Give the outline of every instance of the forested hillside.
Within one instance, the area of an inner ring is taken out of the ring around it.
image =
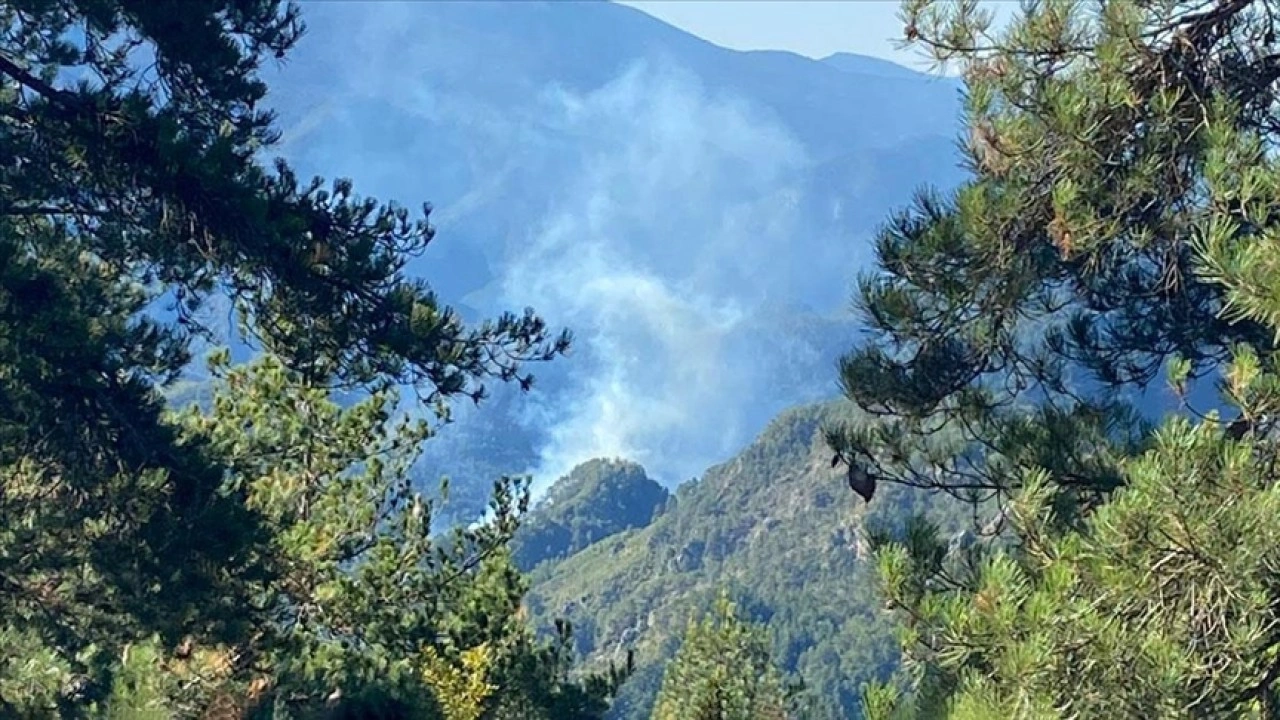
[[[670,495],[667,490],[646,475],[643,468],[630,461],[595,459],[575,467],[569,474],[556,482],[524,521],[512,540],[512,554],[518,566],[527,571],[546,561],[564,558],[598,541],[629,529],[644,527],[666,508]]]
[[[879,719],[1280,717],[1277,594],[1277,447],[1280,233],[1275,232],[1277,93],[1275,8],[1268,2],[1029,4],[1003,28],[979,5],[922,0],[904,4],[906,38],[941,61],[955,61],[966,80],[966,161],[976,176],[953,194],[922,192],[916,203],[892,214],[876,241],[877,267],[860,278],[855,299],[871,335],[840,362],[839,378],[848,400],[873,422],[846,422],[818,445],[874,508],[893,507],[892,488],[916,498],[945,496],[994,511],[961,535],[912,508],[895,508],[895,521],[867,534],[867,565],[839,568],[841,611],[857,606],[859,569],[874,580],[885,608],[903,652],[890,679],[871,683],[844,713]],[[577,643],[602,658],[635,642],[642,670],[627,692],[659,687],[650,658],[669,656],[654,716],[671,718],[674,706],[713,717],[772,718],[785,715],[769,659],[788,666],[788,617],[765,605],[767,645],[742,620],[757,599],[818,551],[795,556],[774,545],[768,565],[734,574],[728,551],[769,543],[769,519],[786,516],[794,533],[819,527],[794,488],[763,506],[754,525],[734,511],[750,468],[730,463],[677,495],[676,507],[648,528],[614,537],[539,573],[536,599],[569,614],[587,607]],[[695,594],[698,581],[661,570],[662,561],[715,574],[718,586],[745,598],[738,611],[722,601],[681,634],[662,601]],[[707,533],[679,537],[680,517],[714,518]],[[792,473],[816,467],[817,453],[783,463]],[[706,486],[712,499],[687,516],[688,499]],[[614,711],[647,714],[628,696]],[[648,554],[673,536],[680,539],[664,553]],[[811,621],[830,639],[839,627]],[[808,604],[793,591],[789,610]]]
[[[636,651],[636,672],[624,687],[611,718],[647,718],[659,686],[665,661],[672,658],[689,618],[709,609],[722,590],[738,605],[744,619],[766,623],[765,635],[781,670],[806,682],[812,717],[858,717],[859,687],[870,678],[885,679],[896,665],[897,650],[887,616],[881,613],[863,530],[869,511],[843,483],[840,470],[833,470],[821,430],[850,412],[841,402],[793,409],[783,413],[741,453],[680,487],[665,511],[647,526],[614,534],[565,559],[542,564],[532,574],[533,584],[527,602],[537,622],[563,617],[573,623],[576,650],[588,659],[587,666],[602,666]],[[952,516],[926,498],[890,487],[870,510],[871,521],[892,524],[896,518],[931,508],[939,520],[959,531],[964,518]]]

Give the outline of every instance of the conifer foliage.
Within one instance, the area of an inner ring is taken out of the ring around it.
[[[884,480],[946,491],[998,511],[997,537],[972,545],[949,542],[923,520],[875,537],[884,591],[901,622],[905,669],[897,682],[867,690],[868,718],[1040,718],[1275,717],[1280,711],[1280,557],[1277,553],[1276,437],[1270,425],[1280,401],[1276,341],[1280,335],[1277,132],[1277,5],[1268,1],[1027,2],[999,29],[977,2],[905,2],[906,37],[940,60],[958,62],[965,78],[966,157],[974,178],[949,198],[929,194],[890,222],[878,242],[879,270],[862,281],[859,294],[874,340],[845,358],[841,375],[848,397],[885,424],[832,430],[830,440],[846,459],[872,469]],[[1200,378],[1217,379],[1218,403],[1192,392]]]
[[[534,639],[519,608],[524,586],[504,548],[528,499],[521,482],[498,481],[488,521],[453,534],[431,529],[431,507],[408,486],[406,467],[430,432],[430,412],[408,419],[393,388],[408,389],[442,416],[453,398],[482,399],[485,380],[531,383],[526,363],[553,358],[568,346],[531,311],[469,326],[402,268],[433,239],[427,215],[357,197],[348,182],[301,181],[284,162],[260,164],[278,135],[262,103],[261,64],[285,59],[303,31],[299,7],[274,0],[18,0],[0,5],[0,715],[7,717],[298,717],[379,711],[386,717],[599,717],[617,677],[569,681],[565,645]],[[224,353],[212,357],[218,384],[212,409],[170,412],[158,391],[189,367],[193,340],[225,341],[205,311],[216,298],[230,298],[240,332],[263,350],[255,363],[231,367]]]
[[[739,617],[736,608],[726,595],[721,595],[710,613],[700,619],[691,620],[680,648],[665,670],[662,686],[653,710],[652,720],[784,720],[786,716],[784,691],[780,675],[772,663],[767,641],[757,627]]]

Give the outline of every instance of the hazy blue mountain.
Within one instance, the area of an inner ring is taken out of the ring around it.
[[[822,58],[821,62],[843,71],[865,75],[876,75],[887,78],[898,79],[905,79],[918,78],[919,72],[886,60],[842,52],[838,52]]]
[[[843,54],[820,61],[782,52],[738,52],[715,46],[630,8],[603,2],[310,2],[303,7],[310,32],[289,62],[268,77],[285,136],[280,150],[305,174],[352,176],[359,191],[411,205],[431,201],[439,239],[411,268],[472,317],[529,305],[578,336],[572,357],[537,370],[541,383],[532,397],[459,410],[457,419],[429,447],[422,473],[452,475],[455,508],[470,513],[496,473],[534,472],[545,483],[591,457],[631,457],[669,486],[739,449],[782,408],[831,395],[835,357],[857,337],[846,303],[852,280],[870,258],[869,235],[922,181],[950,187],[960,180],[953,140],[958,108],[957,84],[880,61]]]

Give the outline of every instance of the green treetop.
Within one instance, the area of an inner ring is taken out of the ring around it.
[[[506,547],[529,500],[524,483],[504,479],[495,484],[490,519],[473,527],[433,532],[432,503],[411,486],[409,470],[430,430],[426,422],[395,411],[395,394],[383,390],[345,408],[270,355],[247,366],[228,368],[225,354],[214,357],[213,370],[218,382],[209,414],[192,407],[180,417],[189,434],[206,438],[231,472],[225,490],[240,493],[262,521],[272,575],[251,585],[251,602],[238,610],[256,621],[247,640],[216,644],[194,640],[160,660],[152,674],[168,681],[150,695],[120,689],[105,704],[109,710],[138,706],[153,694],[171,717],[187,716],[228,696],[235,699],[238,712],[253,709],[261,717],[310,717],[339,708],[346,712],[379,710],[393,717],[452,718],[598,718],[606,708],[605,700],[619,677],[587,677],[584,685],[568,681],[564,643],[536,641],[525,623],[521,604],[526,584],[513,566]],[[202,673],[193,667],[201,657],[224,659]]]
[[[668,664],[652,716],[653,720],[782,720],[786,717],[784,692],[779,673],[772,663],[767,641],[756,627],[740,619],[733,604],[723,594],[717,601],[711,613],[701,619],[691,620],[680,648]]]

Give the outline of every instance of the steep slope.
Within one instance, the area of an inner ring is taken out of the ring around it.
[[[808,169],[839,158],[847,175],[882,174],[861,196],[845,199],[885,209],[885,200],[900,200],[922,181],[948,184],[957,178],[950,152],[939,154],[929,178],[894,172],[896,151],[952,138],[958,110],[956,82],[932,77],[870,59],[836,66],[785,52],[740,52],[717,47],[633,9],[604,2],[328,3],[307,6],[308,38],[273,83],[270,98],[286,130],[284,151],[305,170],[349,169],[363,191],[413,202],[429,198],[446,239],[418,269],[453,298],[500,278],[509,253],[526,251],[530,233],[575,191],[575,177],[603,160],[626,161],[620,185],[635,185],[638,180],[680,182],[689,171],[705,177],[709,187],[672,187],[678,194],[644,199],[634,219],[662,234],[679,226],[642,212],[661,209],[677,218],[689,210],[660,206],[670,197],[704,201],[692,211],[696,217],[721,215],[726,207],[756,201],[806,178]],[[671,233],[643,253],[667,272],[687,263],[686,238]],[[796,234],[786,256],[803,256],[824,244],[821,237]],[[345,44],[361,47],[359,58],[331,51]],[[648,233],[633,230],[632,249],[640,249]],[[661,169],[664,148],[681,154]],[[659,157],[626,157],[642,147]],[[743,234],[739,239],[745,247],[764,239]],[[826,263],[810,262],[809,268],[830,273]],[[650,179],[641,177],[655,169],[672,170]],[[645,148],[646,134],[662,146]],[[844,285],[827,290],[842,298]]]
[[[648,526],[611,536],[564,560],[539,566],[528,603],[539,621],[562,616],[574,623],[578,650],[592,663],[616,660],[629,648],[636,652],[639,667],[616,710],[616,718],[645,719],[659,685],[663,661],[672,655],[690,612],[705,608],[718,589],[725,586],[755,620],[767,622],[777,657],[787,671],[802,675],[823,714],[832,717],[854,717],[860,683],[889,672],[896,661],[896,646],[879,611],[860,531],[869,514],[888,521],[917,509],[930,509],[935,501],[918,493],[899,493],[895,487],[885,488],[868,510],[845,486],[820,435],[820,426],[849,412],[844,404],[822,404],[790,410],[777,417],[753,443],[729,462],[710,468],[701,479],[682,485],[668,509]]]

